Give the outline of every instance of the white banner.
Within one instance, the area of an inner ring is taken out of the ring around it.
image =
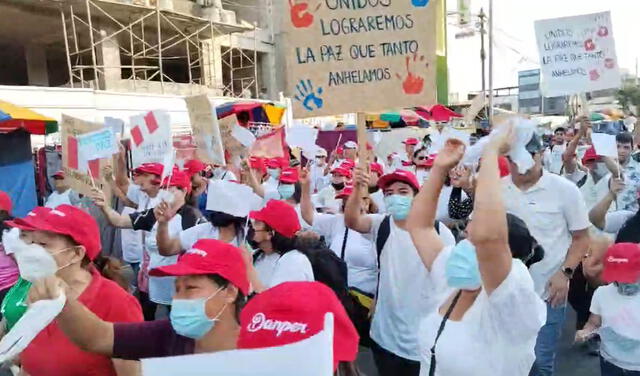
[[[132,154],[133,166],[137,167],[142,164],[151,162],[162,163],[165,159],[166,155],[172,151],[172,140],[169,114],[165,111],[156,110],[143,115],[131,116],[130,121],[131,144]]]
[[[101,130],[90,132],[77,136],[78,147],[79,165],[81,172],[88,172],[88,162],[97,159],[109,158],[114,154],[118,152],[118,148],[116,138],[112,128],[110,127],[106,127]]]
[[[610,12],[599,13],[535,21],[535,30],[539,51],[542,79],[542,92],[547,98],[620,87],[621,80],[615,47],[615,42],[612,29]]]

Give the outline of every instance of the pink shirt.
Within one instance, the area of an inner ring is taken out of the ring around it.
[[[16,263],[12,257],[8,255],[4,252],[4,248],[2,244],[0,244],[0,290],[4,290],[14,285],[17,280],[19,276],[19,271]]]

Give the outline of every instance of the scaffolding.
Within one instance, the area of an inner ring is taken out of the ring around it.
[[[93,88],[104,89],[107,81],[117,74],[119,80],[129,81],[131,90],[135,92],[141,87],[147,87],[153,81],[159,83],[159,91],[164,94],[170,84],[187,84],[190,93],[211,89],[224,96],[238,97],[259,95],[257,37],[256,26],[250,27],[222,23],[161,8],[159,0],[155,7],[144,6],[124,3],[113,0],[63,0],[59,5],[71,87]],[[117,65],[105,65],[103,55],[100,60],[98,54],[105,48],[116,48],[120,51]],[[254,45],[253,51],[247,51],[235,45],[241,35],[252,34]],[[228,46],[220,49],[220,38],[228,38]],[[219,77],[221,71],[227,75]]]

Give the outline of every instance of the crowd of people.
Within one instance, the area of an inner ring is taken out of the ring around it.
[[[113,198],[96,189],[88,196],[122,238],[122,259],[104,257],[97,220],[77,206],[77,195],[69,189],[63,172],[54,175],[55,190],[44,207],[37,207],[23,218],[12,218],[12,200],[0,191],[0,224],[4,234],[0,257],[1,330],[5,334],[12,329],[33,303],[65,296],[65,307],[10,365],[31,376],[140,375],[140,359],[281,346],[308,338],[322,330],[326,312],[334,315],[333,370],[339,375],[359,375],[358,354],[371,351],[379,376],[553,375],[558,345],[570,305],[577,313],[575,339],[589,353],[600,357],[601,376],[640,375],[640,154],[630,133],[617,134],[618,159],[598,155],[590,140],[590,120],[581,117],[556,130],[549,145],[534,131],[519,146],[513,122],[498,123],[483,141],[479,161],[468,162],[469,145],[449,136],[447,126],[439,123],[433,138],[403,140],[403,152],[378,159],[369,147],[349,141],[330,151],[322,149],[308,162],[288,157],[247,159],[238,170],[191,160],[167,173],[160,163],[147,163],[128,169],[124,152],[106,172]],[[512,151],[520,147],[530,162],[526,170]]]

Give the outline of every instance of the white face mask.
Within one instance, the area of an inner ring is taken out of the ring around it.
[[[27,281],[32,282],[52,276],[60,269],[53,255],[41,246],[37,244],[27,244],[19,238],[19,230],[15,228],[3,235],[3,243],[8,254],[13,253],[18,265],[20,276]],[[56,255],[70,248],[66,248],[55,252]]]

